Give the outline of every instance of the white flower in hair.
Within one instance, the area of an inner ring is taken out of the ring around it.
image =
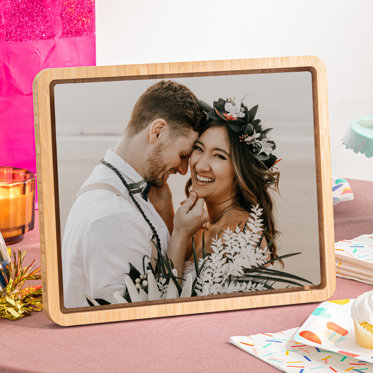
[[[241,103],[240,105],[236,105],[233,98],[229,98],[231,99],[228,99],[224,107],[224,109],[228,112],[227,115],[229,120],[234,120],[238,118],[243,118],[245,117],[245,113],[241,110]]]
[[[254,130],[252,135],[248,136],[250,135],[245,136],[243,141],[247,143],[248,144],[256,143],[257,142],[261,142],[257,139],[260,137],[260,133],[256,133],[255,130]]]
[[[261,148],[258,154],[264,153],[267,155],[271,155],[273,151],[273,146],[274,148],[273,142],[269,142],[272,140],[269,138],[265,138],[261,140],[260,139]]]

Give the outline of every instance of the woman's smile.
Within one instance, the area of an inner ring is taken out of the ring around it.
[[[196,183],[200,184],[202,185],[211,183],[215,181],[215,179],[210,177],[203,176],[196,173]]]
[[[234,192],[234,171],[230,155],[230,146],[226,128],[222,127],[213,127],[206,130],[195,143],[193,151],[191,155],[190,162],[193,190],[200,196],[216,203],[231,197]]]

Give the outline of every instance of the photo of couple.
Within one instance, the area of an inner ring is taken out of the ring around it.
[[[216,97],[210,102],[202,101],[185,85],[173,80],[159,80],[147,88],[136,101],[124,131],[113,148],[108,149],[78,191],[68,214],[62,237],[61,251],[64,307],[71,308],[149,300],[220,294],[273,289],[273,284],[279,279],[282,287],[310,285],[314,282],[293,274],[290,278],[284,268],[285,257],[297,254],[294,250],[278,254],[278,239],[284,232],[278,228],[274,198],[279,192],[281,155],[276,151],[276,139],[271,137],[271,129],[258,120],[261,108],[255,101],[247,107],[245,98]],[[174,206],[172,191],[168,182],[177,174],[189,177],[184,184],[185,198],[178,206]],[[282,271],[272,268],[275,262]]]

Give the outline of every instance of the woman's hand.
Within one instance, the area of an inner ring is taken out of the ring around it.
[[[207,212],[204,208],[204,198],[197,198],[196,193],[192,192],[188,198],[177,211],[174,218],[174,229],[171,236],[167,252],[168,257],[173,261],[174,266],[177,270],[179,276],[182,276],[182,272],[184,267],[184,262],[186,254],[191,237],[196,231],[202,227],[204,223],[208,220],[208,216]]]

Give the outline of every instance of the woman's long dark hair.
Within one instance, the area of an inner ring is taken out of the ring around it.
[[[245,143],[240,141],[238,134],[232,131],[224,122],[216,121],[210,121],[205,126],[200,135],[209,128],[216,127],[225,127],[227,131],[230,146],[231,158],[235,174],[235,183],[236,193],[235,197],[237,205],[250,213],[252,207],[258,205],[263,209],[261,217],[266,228],[264,232],[265,237],[268,243],[272,239],[279,233],[276,229],[273,213],[273,202],[268,189],[278,191],[279,176],[279,172],[268,170],[266,166],[252,154],[249,146]],[[273,240],[270,250],[272,259],[277,258],[277,249],[275,240]],[[186,194],[188,197],[192,183],[190,178],[187,183],[185,189]]]

